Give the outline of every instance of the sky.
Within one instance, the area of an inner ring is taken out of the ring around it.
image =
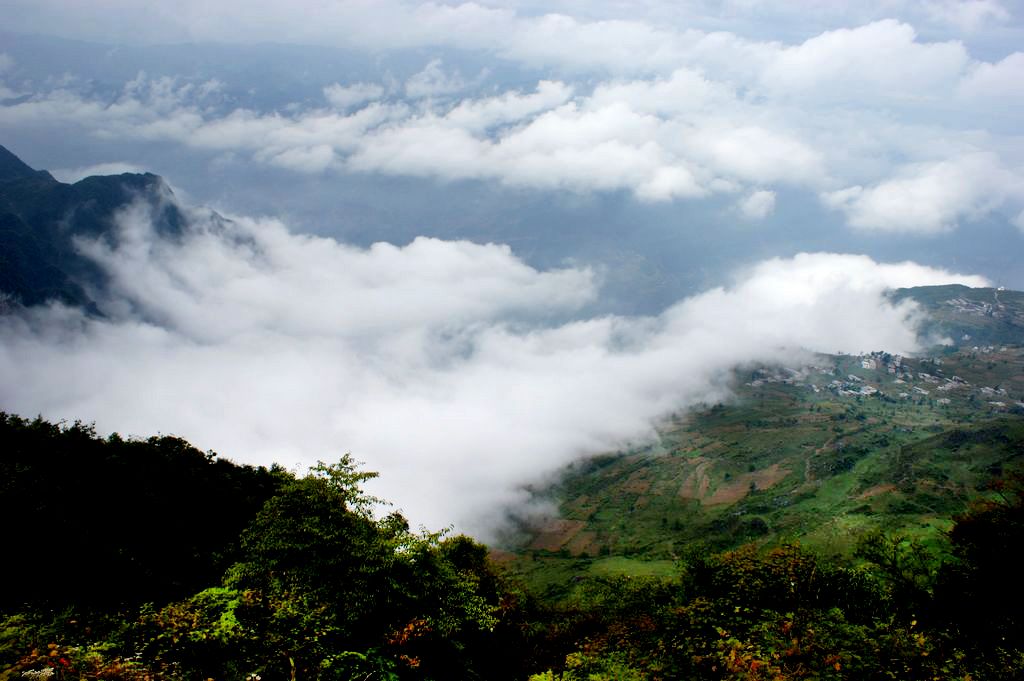
[[[886,288],[951,282],[1024,288],[1024,7],[996,0],[883,0],[853,3],[732,0],[681,2],[337,2],[326,0],[219,2],[0,0],[0,144],[68,183],[91,174],[150,171],[162,174],[193,221],[185,240],[165,243],[152,229],[144,204],[118,216],[118,242],[78,244],[115,282],[101,320],[55,306],[0,318],[0,409],[86,421],[131,435],[172,432],[236,460],[301,466],[348,451],[381,474],[379,491],[419,522],[488,534],[508,508],[528,503],[527,486],[543,483],[573,460],[648,440],[659,420],[674,411],[728,398],[732,369],[753,362],[796,362],[808,351],[922,350],[918,311],[886,302]]]

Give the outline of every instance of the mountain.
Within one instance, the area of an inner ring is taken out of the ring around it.
[[[171,195],[171,190],[162,179],[150,173],[87,177],[73,184],[60,183],[47,172],[34,170],[0,145],[0,293],[6,294],[9,302],[30,306],[53,300],[98,311],[96,303],[106,283],[105,275],[89,260],[82,256],[74,241],[79,238],[118,240],[116,221],[117,213],[136,201],[143,201],[152,215],[157,229],[166,234],[179,234],[186,220],[173,202],[165,200]]]
[[[532,492],[558,510],[546,519],[521,524],[504,539],[505,559],[537,587],[561,591],[582,575],[630,574],[671,575],[678,559],[690,553],[796,541],[821,553],[849,557],[860,540],[875,530],[916,538],[930,545],[940,544],[953,519],[996,478],[1022,468],[1024,456],[1024,293],[939,285],[894,291],[894,299],[912,298],[929,313],[928,333],[955,341],[932,349],[927,357],[899,357],[880,351],[864,355],[821,355],[809,366],[751,368],[737,374],[733,401],[667,419],[660,427],[658,440],[648,446],[598,457],[568,468],[558,483]]]
[[[930,319],[921,331],[926,335],[947,336],[954,344],[967,346],[1010,343],[1020,343],[1024,335],[1024,293],[1002,289],[984,288],[971,288],[961,285],[946,285],[897,290],[891,295],[896,302],[910,297],[927,310]]]

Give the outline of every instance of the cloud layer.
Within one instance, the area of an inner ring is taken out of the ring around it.
[[[403,247],[383,243],[361,250],[327,239],[292,234],[278,222],[237,217],[229,221],[198,212],[186,237],[171,242],[155,235],[144,204],[121,214],[116,241],[78,244],[112,277],[111,295],[103,304],[106,320],[90,319],[75,310],[52,306],[0,318],[0,407],[20,413],[95,420],[101,429],[133,434],[173,432],[239,461],[304,465],[348,451],[383,473],[378,490],[417,521],[436,528],[448,524],[486,535],[506,507],[526,501],[523,485],[538,482],[573,460],[649,438],[659,418],[693,404],[727,398],[731,370],[740,363],[796,361],[804,351],[915,350],[918,314],[911,304],[892,305],[882,295],[889,287],[958,282],[979,286],[984,281],[907,263],[881,264],[860,256],[815,253],[765,261],[738,274],[733,284],[683,300],[655,318],[581,317],[576,312],[598,293],[593,273],[584,269],[538,271],[523,264],[507,247],[420,238]]]
[[[854,4],[809,1],[780,3],[757,0],[693,0],[684,3],[649,0],[642,3],[594,2],[583,4],[570,0],[493,0],[449,3],[394,0],[327,2],[320,0],[224,0],[213,5],[195,0],[106,0],[86,6],[51,0],[7,0],[5,6],[10,12],[10,30],[49,33],[70,37],[119,43],[211,42],[269,42],[351,46],[379,50],[443,46],[496,51],[519,60],[557,55],[566,60],[605,63],[624,69],[623,62],[633,62],[633,68],[657,66],[672,58],[687,41],[730,25],[745,34],[786,33],[797,27],[818,31],[895,17],[925,27],[932,35],[972,37],[980,32],[1006,30],[1020,20],[1012,4],[1001,0],[867,0]]]
[[[138,77],[115,96],[101,97],[87,87],[31,84],[35,93],[0,106],[0,123],[8,127],[77,126],[99,138],[175,143],[217,158],[242,158],[302,173],[379,173],[450,181],[479,180],[545,191],[624,192],[641,201],[680,201],[726,195],[748,218],[771,213],[766,193],[797,187],[843,215],[852,229],[924,235],[950,230],[991,215],[1014,216],[1024,209],[1024,149],[1015,126],[1024,105],[1024,53],[1012,52],[990,62],[973,56],[961,40],[924,40],[910,23],[890,18],[826,30],[798,41],[756,40],[731,32],[682,29],[617,18],[588,19],[558,14],[531,15],[510,9],[469,4],[450,5],[393,3],[394,15],[386,23],[380,10],[362,2],[320,6],[317,25],[305,27],[330,42],[379,49],[434,45],[465,50],[474,71],[431,58],[403,82],[383,73],[380,80],[324,83],[321,102],[295,102],[281,110],[265,111],[235,107],[223,97],[223,82]],[[933,2],[914,14],[921,20],[943,21],[962,28],[1009,20],[1008,11],[996,2]],[[542,75],[529,87],[508,87],[492,81],[488,65],[505,61]],[[201,22],[180,18],[198,38],[221,35],[216,11]],[[11,62],[7,69],[11,93],[21,87]],[[265,2],[266,14],[285,11],[277,3]]]

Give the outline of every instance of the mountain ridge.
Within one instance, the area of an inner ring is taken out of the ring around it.
[[[62,183],[46,171],[33,169],[4,147],[0,145],[0,292],[6,296],[5,305],[31,306],[53,301],[84,308],[99,315],[98,298],[107,285],[106,276],[94,263],[80,254],[74,243],[76,237],[101,238],[117,242],[116,215],[134,201],[144,201],[151,210],[157,230],[167,234],[179,234],[186,223],[185,217],[173,201],[164,200],[174,194],[161,177],[150,173],[86,177],[72,184]]]

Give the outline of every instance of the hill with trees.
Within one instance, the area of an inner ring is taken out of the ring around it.
[[[517,652],[516,596],[489,566],[486,548],[466,537],[412,532],[398,513],[376,518],[370,513],[377,500],[365,496],[358,485],[376,474],[359,471],[348,455],[299,477],[283,470],[239,466],[170,436],[128,441],[116,435],[103,439],[84,424],[61,425],[2,414],[0,418],[0,509],[11,522],[6,537],[5,579],[0,584],[0,679],[39,677],[124,679],[245,678],[523,678],[527,671]]]
[[[372,515],[378,504],[359,487],[375,474],[359,470],[348,455],[300,476],[283,470],[239,466],[174,438],[100,438],[87,426],[30,421],[6,414],[0,417],[0,507],[8,520],[6,578],[0,585],[0,679],[488,679],[575,680],[674,679],[1015,679],[1024,665],[1024,636],[1015,549],[1024,535],[1024,479],[1008,474],[956,515],[944,544],[930,547],[903,537],[872,530],[857,543],[852,563],[789,542],[762,547],[749,543],[725,552],[685,550],[664,578],[580,575],[571,594],[535,594],[489,558],[486,547],[466,537],[411,532],[401,515]],[[1009,423],[997,438],[978,431],[936,444],[975,446],[998,440],[1018,448],[1022,439]]]

